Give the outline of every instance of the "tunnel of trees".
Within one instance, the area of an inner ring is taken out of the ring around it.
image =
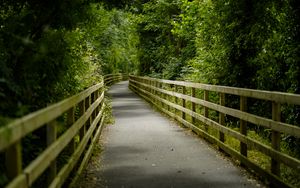
[[[119,72],[175,80],[187,80],[196,82],[275,91],[280,91],[300,94],[300,1],[294,0],[164,0],[48,0],[42,1],[34,0],[0,1],[0,127],[15,119],[72,95],[100,81],[104,74]],[[284,109],[282,116],[289,123],[300,126],[300,110],[297,106]],[[293,137],[285,137],[287,145],[300,157],[300,140]],[[263,104],[251,110],[263,113]],[[6,181],[6,177],[0,176],[0,182]],[[2,167],[0,163],[0,172]]]

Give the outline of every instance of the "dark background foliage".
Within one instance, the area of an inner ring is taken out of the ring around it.
[[[14,1],[0,1],[0,127],[4,125],[13,119],[37,110],[74,94],[100,81],[102,74],[122,72],[176,80],[187,80],[204,83],[295,93],[300,94],[300,0],[267,0],[263,1],[255,0],[193,0],[101,0],[47,0],[43,1],[31,0],[16,0]],[[282,121],[300,126],[300,106],[282,106]],[[269,117],[268,104],[253,101],[254,105],[249,111],[256,114]],[[285,134],[284,139],[290,149],[295,150],[300,156],[300,140]],[[25,141],[30,145],[36,141],[42,132]],[[233,106],[238,104],[236,100],[229,98],[226,105]],[[267,138],[268,134],[260,130],[254,130]],[[29,148],[27,152],[38,151],[38,147]],[[0,183],[3,178],[0,173]]]

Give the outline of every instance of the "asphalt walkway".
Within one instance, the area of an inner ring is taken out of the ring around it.
[[[135,94],[128,89],[128,82],[121,82],[111,87],[109,93],[112,97],[113,113],[115,117],[115,124],[105,128],[102,137],[104,146],[104,150],[101,156],[101,167],[97,179],[96,187],[122,188],[141,187],[184,187],[188,188],[193,187],[214,188],[219,187],[225,188],[258,187],[257,182],[246,176],[245,172],[238,167],[233,165],[231,161],[225,158],[217,151],[205,142],[187,130],[180,127],[170,120],[154,110],[145,102]]]

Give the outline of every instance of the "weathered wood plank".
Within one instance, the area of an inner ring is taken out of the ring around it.
[[[211,142],[217,144],[223,150],[230,155],[235,157],[241,161],[244,164],[251,169],[256,170],[254,171],[258,173],[265,177],[272,183],[280,187],[291,187],[291,186],[285,183],[280,179],[267,171],[258,166],[254,163],[252,162],[244,156],[240,154],[233,149],[223,143],[199,128],[194,126],[194,125],[186,121],[180,117],[174,114],[173,114],[165,109],[161,108],[158,105],[157,107],[169,115],[171,114],[171,117],[174,117],[182,123],[193,129],[194,131],[199,133]],[[163,99],[160,99],[161,101],[167,103],[172,104],[175,106],[173,107],[178,107],[178,109],[183,110],[183,109],[180,105],[174,104],[170,102]],[[244,138],[248,138],[247,137],[241,134],[234,131],[230,130],[230,132],[234,132]],[[220,125],[219,125],[217,126],[221,129],[229,129]],[[193,114],[196,114],[188,109],[184,109],[187,111],[186,112],[190,111],[192,115]],[[219,124],[205,117],[202,117],[217,124]],[[145,97],[142,93],[137,93],[143,97]],[[140,90],[139,92],[147,93],[147,91],[142,91]],[[277,154],[281,155],[281,153],[277,152]],[[198,114],[196,115],[200,116],[202,116]],[[152,96],[155,97],[157,96]]]
[[[104,82],[106,86],[107,86],[113,83],[118,81],[123,80],[123,74],[119,73],[117,74],[109,74],[104,76]]]
[[[83,101],[88,96],[99,91],[98,90],[104,86],[103,82],[91,87],[84,91],[60,102],[18,119],[4,127],[0,128],[0,151],[5,150],[6,158],[9,158],[6,164],[8,171],[8,175],[13,174],[10,178],[14,178],[6,187],[30,187],[40,174],[44,172],[47,167],[51,168],[48,175],[48,181],[51,181],[56,174],[56,164],[55,159],[60,152],[62,151],[78,131],[82,126],[83,122],[90,116],[93,111],[96,112],[97,107],[102,101],[104,97],[104,93],[102,93],[101,97],[87,110],[85,114],[74,123],[75,114],[75,110],[74,106],[81,102],[84,105],[80,105],[82,112],[85,105]],[[45,125],[47,129],[46,136],[48,148],[45,149],[43,153],[39,156],[26,167],[22,174],[22,165],[20,140],[29,133]],[[56,137],[56,132],[55,119],[68,110],[70,109],[67,113],[67,124],[72,126],[59,139],[55,141]],[[94,98],[97,98],[97,93]]]
[[[194,98],[196,98],[196,90],[193,86],[191,89],[191,96]],[[192,102],[191,103],[191,110],[194,112],[196,112],[196,103]],[[195,124],[196,122],[196,121],[195,117],[192,117],[192,123]]]
[[[21,174],[22,170],[22,155],[21,146],[21,142],[19,141],[10,146],[5,152],[5,164],[7,172],[7,175],[9,179],[12,179],[16,177]]]
[[[103,114],[103,113],[104,105],[101,111],[97,116],[92,124],[88,130],[87,133],[72,156],[70,158],[68,161],[68,163],[60,170],[58,174],[48,188],[61,187],[63,183],[66,179],[72,170],[75,166],[77,162],[84,150],[88,142],[97,126],[97,125]]]
[[[216,144],[219,147],[226,153],[232,156],[241,161],[241,163],[248,167],[248,168],[252,169],[257,173],[268,179],[271,182],[275,184],[279,187],[293,187],[291,186],[286,184],[280,179],[262,168],[251,161],[246,157],[240,154],[233,149],[226,145],[222,142],[218,140],[214,137],[210,135],[204,131],[190,124],[189,128],[190,127],[192,127],[193,130],[212,143]],[[189,122],[184,122],[187,124],[189,124]]]
[[[77,133],[79,130],[88,119],[91,115],[93,111],[100,103],[103,99],[104,97],[104,93],[97,101],[92,104],[90,108],[86,111],[85,115],[80,118],[61,136],[50,146],[46,149],[32,162],[26,167],[24,171],[27,175],[29,187],[33,183],[50,164],[58,155],[70,142]]]
[[[251,161],[246,157],[240,154],[233,149],[226,145],[222,142],[218,140],[214,137],[210,135],[204,131],[188,122],[184,120],[177,116],[175,116],[175,119],[180,122],[186,125],[186,127],[190,128],[201,136],[208,140],[210,142],[216,144],[219,148],[220,146],[221,150],[230,155],[236,158],[242,162],[242,164],[243,164],[249,168],[254,170],[257,173],[261,175],[266,178],[277,187],[292,187],[292,186],[285,183],[280,179],[262,168]]]
[[[184,99],[182,99],[182,107],[185,108],[186,108],[186,100]],[[186,120],[184,119],[186,119],[186,115],[185,112],[182,111],[181,114],[182,119]],[[186,95],[186,88],[184,85],[182,88],[182,94]]]
[[[209,91],[208,90],[204,90],[204,101],[209,101]],[[203,104],[204,108],[204,116],[207,117],[209,116],[208,109],[208,107],[204,105]],[[207,126],[206,129],[207,131]]]
[[[272,119],[275,121],[280,121],[281,119],[281,105],[279,103],[273,102],[272,105]],[[280,139],[281,134],[279,132],[272,130],[272,148],[278,151],[280,151]],[[273,158],[271,160],[271,172],[276,175],[279,176],[280,176],[280,162]]]
[[[240,133],[244,135],[247,135],[247,122],[241,119],[240,120]],[[247,111],[247,98],[242,96],[240,98],[240,110],[243,111]],[[241,142],[240,143],[240,152],[243,156],[247,157],[247,145],[245,143]]]
[[[230,94],[247,97],[271,101],[275,101],[280,103],[284,103],[300,105],[300,95],[298,94],[287,93],[271,91],[259,90],[240,88],[224,86],[213,85],[197,83],[190,82],[184,81],[176,81],[157,79],[152,78],[148,78],[146,79],[154,80],[159,81],[157,82],[172,84],[180,86],[193,87],[199,89],[212,91],[222,93]],[[132,78],[136,78],[136,76],[132,76]],[[137,77],[140,78],[142,77]]]
[[[75,120],[75,107],[71,107],[67,112],[67,123],[66,121],[67,127],[71,127],[74,124]],[[71,156],[72,152],[73,154],[75,150],[75,142],[74,137],[70,142],[68,146],[68,151]]]
[[[35,112],[18,119],[11,123],[6,126],[0,128],[0,151],[1,151],[8,147],[22,138],[33,131],[43,126],[47,123],[55,119],[74,105],[78,103],[82,100],[88,95],[103,86],[103,82],[100,83],[80,93],[48,107]]]
[[[5,188],[28,188],[26,176],[25,174],[20,174],[20,175],[13,179]]]
[[[85,100],[82,100],[79,104],[79,112],[81,118],[84,114],[85,112]],[[79,132],[80,140],[81,141],[84,136],[86,131],[85,127],[85,123],[82,128],[81,128]]]
[[[49,123],[48,123],[46,128],[47,138],[47,146],[49,146],[56,141],[57,135],[57,126],[56,128],[57,123],[56,120],[54,120]],[[53,160],[50,165],[49,168],[48,174],[47,175],[47,179],[48,185],[52,182],[56,175],[57,171],[57,167],[56,160]]]
[[[88,105],[88,108],[90,108],[92,104],[92,99],[90,94],[86,100],[86,104]],[[86,124],[86,129],[90,129],[89,128],[92,122],[92,118],[90,115],[89,119]]]
[[[80,175],[85,168],[92,154],[92,152],[94,148],[97,143],[97,139],[98,140],[102,130],[105,116],[102,116],[101,121],[100,121],[98,129],[96,131],[95,136],[92,141],[80,164],[79,168],[77,170],[74,178],[72,178],[72,181],[69,187],[74,187],[77,180]]]
[[[175,97],[175,104],[178,104],[178,98],[176,97],[177,96],[171,95]],[[175,85],[175,92],[178,92],[178,86]],[[178,112],[177,108],[176,110],[175,108],[175,114],[179,113]]]
[[[185,98],[185,99],[200,105],[204,106],[217,111],[243,120],[248,122],[268,128],[272,129],[276,131],[285,133],[293,136],[300,137],[300,128],[296,126],[280,122],[265,118],[245,112],[227,107],[221,106],[217,104],[200,99],[191,97],[192,96],[185,95],[171,91],[159,90],[161,89],[154,88],[161,91],[162,92],[180,98]]]
[[[122,77],[122,74],[120,73],[118,74],[109,74],[104,76],[104,81],[111,80],[113,79]]]
[[[234,137],[242,142],[247,144],[247,146],[253,149],[255,149],[271,157],[276,159],[285,164],[293,168],[300,169],[300,162],[299,160],[275,150],[270,147],[256,141],[229,128],[222,126],[218,123],[212,120],[192,111],[188,109],[185,109],[179,105],[173,103],[166,100],[161,99],[158,97],[154,95],[152,95],[152,97],[165,103],[178,110],[183,110],[188,114],[194,117],[200,121],[211,126],[216,129],[223,132],[224,133]],[[142,90],[138,88],[139,92],[146,92]],[[137,86],[133,86],[136,88],[137,90]]]
[[[225,114],[223,113],[219,113],[219,124],[223,126],[225,125]],[[224,93],[220,93],[219,96],[219,102],[221,106],[225,106],[225,95]],[[225,140],[225,136],[223,132],[221,131],[219,131],[219,140],[222,142],[226,141]]]
[[[123,78],[119,77],[116,77],[109,79],[105,81],[105,85],[107,86],[121,80]]]

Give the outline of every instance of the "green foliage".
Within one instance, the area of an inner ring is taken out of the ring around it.
[[[21,116],[29,112],[40,108],[67,95],[76,92],[71,85],[75,82],[73,77],[67,75],[71,75],[75,72],[71,68],[77,61],[71,57],[69,51],[70,46],[66,38],[80,20],[86,18],[85,9],[89,6],[83,6],[79,9],[83,2],[79,1],[72,1],[71,5],[64,1],[44,1],[40,2],[34,1],[18,1],[14,2],[1,2],[1,15],[0,13],[1,25],[0,31],[1,65],[0,78],[1,82],[0,97],[1,103],[0,110],[1,114],[11,117]],[[65,85],[60,89],[55,86],[59,83]],[[71,8],[66,8],[68,4]]]
[[[137,47],[139,40],[136,30],[136,16],[129,12],[115,9],[107,10],[102,3],[94,3],[94,1],[77,0],[73,1],[51,1],[20,0],[16,1],[0,1],[0,8],[0,115],[0,126],[4,126],[15,118],[20,117],[75,94],[90,86],[100,82],[103,74],[123,72],[133,72],[137,65]],[[23,165],[27,164],[41,152],[45,146],[44,130],[38,130],[22,139]],[[4,186],[8,180],[4,174],[5,170],[4,163],[0,163],[0,187]],[[37,187],[44,185],[42,177],[37,183]],[[0,153],[0,162],[4,161],[4,154]],[[58,127],[62,131],[66,129],[65,125]],[[66,156],[62,153],[61,164]]]
[[[295,93],[300,93],[300,22],[300,3],[296,0],[265,1],[253,0],[149,0],[93,1],[89,0],[59,1],[16,0],[18,1],[0,1],[0,8],[0,126],[14,118],[19,117],[46,106],[78,92],[100,81],[103,74],[120,72],[147,75],[154,77],[170,79],[182,79],[205,83],[260,89],[281,91]],[[282,107],[282,119],[289,124],[299,125],[300,119],[300,107],[287,105]],[[299,148],[299,139],[285,135],[285,147],[293,149],[295,153],[300,153]],[[270,113],[266,112],[267,105],[263,103],[255,103],[254,107],[250,109],[251,113],[269,117]],[[238,100],[229,98],[227,106],[238,106]],[[4,178],[0,174],[0,181]]]
[[[144,4],[138,20],[140,37],[139,55],[140,63],[139,70],[141,75],[170,79],[183,79],[197,82],[267,90],[300,93],[300,28],[300,1],[292,0],[273,1],[245,0],[196,0],[192,1],[184,0],[153,0]],[[295,105],[283,105],[282,110],[282,121],[288,123],[299,126],[300,118],[300,107]],[[255,114],[271,118],[270,104],[253,100],[253,106],[248,111]],[[299,154],[299,139],[285,134],[283,138],[285,147],[292,152]],[[256,126],[252,126],[253,131],[268,140],[271,132],[261,130]],[[239,101],[233,98],[226,101],[226,106],[239,106]]]
[[[237,1],[212,1],[196,1],[199,3],[189,3],[194,7],[183,16],[187,20],[197,19],[196,28],[196,37],[197,55],[189,64],[193,71],[192,73],[186,75],[186,78],[209,83],[243,87],[294,92],[297,92],[299,85],[297,80],[299,80],[299,38],[299,34],[295,29],[300,26],[296,21],[299,15],[299,7],[295,6],[291,1],[280,1],[282,2],[249,0]],[[186,22],[182,22],[179,27],[185,27]],[[198,14],[194,14],[194,9],[198,9]],[[187,19],[191,14],[193,18]]]
[[[2,2],[0,18],[1,22],[0,35],[1,62],[0,79],[0,102],[1,100],[0,113],[6,117],[19,117],[55,102],[73,94],[100,81],[102,73],[132,72],[137,64],[137,56],[136,47],[139,40],[135,31],[134,15],[125,12],[121,10],[106,10],[100,3],[92,4],[88,1],[77,0],[70,3],[67,1],[44,1],[40,2],[32,1]]]
[[[99,51],[98,52],[101,56],[102,61],[103,65],[103,71],[106,73],[115,73],[122,72],[126,73],[130,72],[134,72],[138,63],[137,56],[137,50],[136,46],[138,45],[139,39],[136,32],[135,28],[136,26],[134,21],[136,16],[129,13],[114,9],[110,11],[105,11],[102,15],[98,14],[98,19],[99,21],[104,18],[108,20],[108,25],[104,26],[103,31],[99,36],[98,47]],[[102,22],[98,22],[97,26],[103,27]]]
[[[181,76],[181,67],[194,55],[194,49],[193,42],[190,42],[188,37],[187,39],[184,34],[189,35],[186,31],[183,35],[181,30],[178,29],[178,24],[182,18],[180,12],[181,12],[180,8],[183,6],[181,1],[161,0],[163,1],[150,1],[143,5],[143,11],[138,22],[139,25],[138,30],[140,34],[140,39],[142,42],[139,47],[139,57],[140,63],[139,72],[144,75],[151,74],[149,75],[170,79],[174,79]]]
[[[299,67],[299,3],[293,0],[275,1],[244,0],[240,1],[228,0],[207,1],[169,0],[154,1],[154,0],[143,4],[143,10],[138,20],[141,43],[139,48],[140,68],[140,73],[173,79],[181,77],[185,79],[209,83],[242,87],[293,92],[299,93],[299,80],[300,76]]]

